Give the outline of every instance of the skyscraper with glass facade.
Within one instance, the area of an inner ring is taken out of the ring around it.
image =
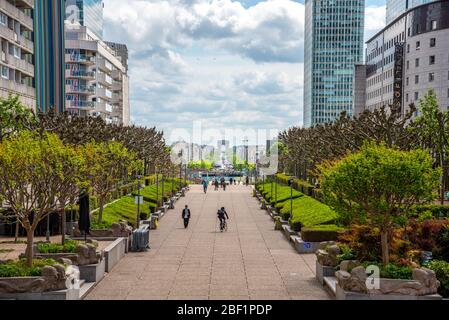
[[[66,0],[66,19],[73,23],[77,22],[81,25],[86,27],[95,34],[98,38],[103,39],[103,0]]]
[[[304,73],[304,102],[303,125],[307,127],[321,123],[330,122],[338,118],[342,111],[347,111],[348,115],[352,116],[354,111],[354,88],[355,66],[363,63],[363,48],[365,0],[305,0],[305,50]]]
[[[432,2],[437,1],[438,0],[387,0],[386,23],[388,24],[390,23],[408,10],[418,6]]]

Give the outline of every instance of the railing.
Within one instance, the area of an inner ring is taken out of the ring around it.
[[[5,0],[0,0],[0,7],[7,12],[9,16],[18,21],[29,29],[29,30],[33,30],[33,19],[29,16],[27,15],[9,2]],[[33,7],[30,2],[31,1],[23,1],[26,2],[31,8]]]
[[[88,78],[95,79],[95,72],[91,71],[79,70],[66,70],[66,76],[69,77],[73,77]]]
[[[94,94],[96,89],[94,86],[90,86],[82,85],[80,86],[66,85],[66,92],[71,93],[79,93]]]
[[[91,56],[82,55],[78,55],[66,54],[66,62],[83,63],[95,63],[96,60],[95,57]]]
[[[32,87],[21,83],[18,83],[12,80],[6,79],[0,77],[0,87],[9,91],[22,95],[31,96],[35,97],[35,88]]]
[[[79,101],[67,101],[66,104],[68,108],[80,108],[95,109],[97,105],[97,103],[93,101],[81,101],[77,100]]]

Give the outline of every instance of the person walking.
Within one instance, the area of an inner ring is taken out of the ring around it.
[[[206,180],[204,178],[202,182],[204,193],[206,194],[207,192],[208,184]]]
[[[188,205],[185,205],[185,207],[182,212],[182,217],[184,221],[184,225],[185,229],[188,227],[189,221],[191,217],[191,213],[189,207],[188,209]]]
[[[219,188],[219,184],[218,179],[215,179],[215,183],[214,181],[215,187],[215,191],[218,191]]]
[[[221,185],[223,189],[223,191],[226,191],[226,182],[224,177],[222,177],[221,180]]]
[[[246,176],[246,186],[250,185],[249,184],[249,176]]]
[[[231,176],[230,181],[230,185],[234,184],[233,183],[233,178]]]

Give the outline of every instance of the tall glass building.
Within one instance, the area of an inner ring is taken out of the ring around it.
[[[65,0],[55,0],[51,1],[35,1],[34,18],[34,42],[35,46],[34,50],[35,70],[36,102],[37,110],[42,112],[46,112],[51,109],[61,112],[65,111],[65,34],[64,29],[65,7]]]
[[[341,112],[346,111],[352,117],[354,110],[354,82],[356,65],[363,63],[364,22],[365,0],[305,0],[305,50],[304,73],[304,103],[303,126],[308,127],[320,123],[331,122],[339,117]]]
[[[408,10],[417,6],[425,4],[436,1],[438,0],[387,0],[386,23],[388,24],[390,23]]]
[[[98,38],[103,39],[103,9],[104,5],[102,0],[66,0],[66,19],[73,23],[78,21],[80,25],[88,27]]]

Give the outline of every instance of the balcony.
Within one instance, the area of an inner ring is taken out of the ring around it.
[[[23,25],[26,26],[29,30],[33,30],[33,19],[15,6],[13,5],[9,2],[5,0],[0,0],[0,7],[4,9],[7,14],[14,19],[18,21]],[[19,1],[18,5],[22,5],[24,7],[32,8],[35,6],[31,5],[31,1],[26,1],[20,0],[22,1]]]
[[[79,100],[77,101],[66,101],[66,108],[71,109],[94,109],[97,107],[97,103],[93,101],[85,101]]]
[[[35,95],[35,88],[29,86],[21,83],[17,83],[16,81],[7,79],[0,77],[0,87],[3,89],[12,93],[21,95],[34,97]]]
[[[77,78],[87,80],[95,80],[95,72],[91,71],[81,70],[66,70],[66,78]]]
[[[97,67],[101,70],[105,72],[110,73],[113,69],[113,67],[111,63],[105,59],[103,58],[99,58],[97,61]]]
[[[66,54],[65,57],[65,61],[71,63],[76,63],[88,65],[93,65],[96,63],[96,59],[94,56],[78,55]]]
[[[105,88],[97,88],[96,95],[102,99],[110,101],[113,97],[113,95],[111,91]]]
[[[10,42],[11,42],[17,45],[23,49],[31,53],[35,52],[34,51],[34,43],[30,40],[27,39],[21,35],[19,35],[15,32],[6,26],[0,25],[0,32],[1,36]]]
[[[123,86],[122,82],[118,81],[113,81],[112,88],[113,91],[121,91],[123,90]]]
[[[113,105],[109,104],[111,103],[103,102],[98,102],[96,106],[96,110],[102,113],[112,113],[114,109]]]
[[[122,72],[119,70],[115,70],[111,72],[111,77],[115,80],[121,81],[122,79]]]
[[[95,95],[95,88],[94,86],[90,86],[82,85],[80,86],[66,85],[66,93],[73,94]]]
[[[113,79],[108,75],[104,73],[99,73],[97,77],[97,81],[103,85],[109,87],[113,84]]]
[[[118,93],[113,93],[112,98],[112,103],[119,104],[122,102],[123,98],[122,99],[122,94]]]

